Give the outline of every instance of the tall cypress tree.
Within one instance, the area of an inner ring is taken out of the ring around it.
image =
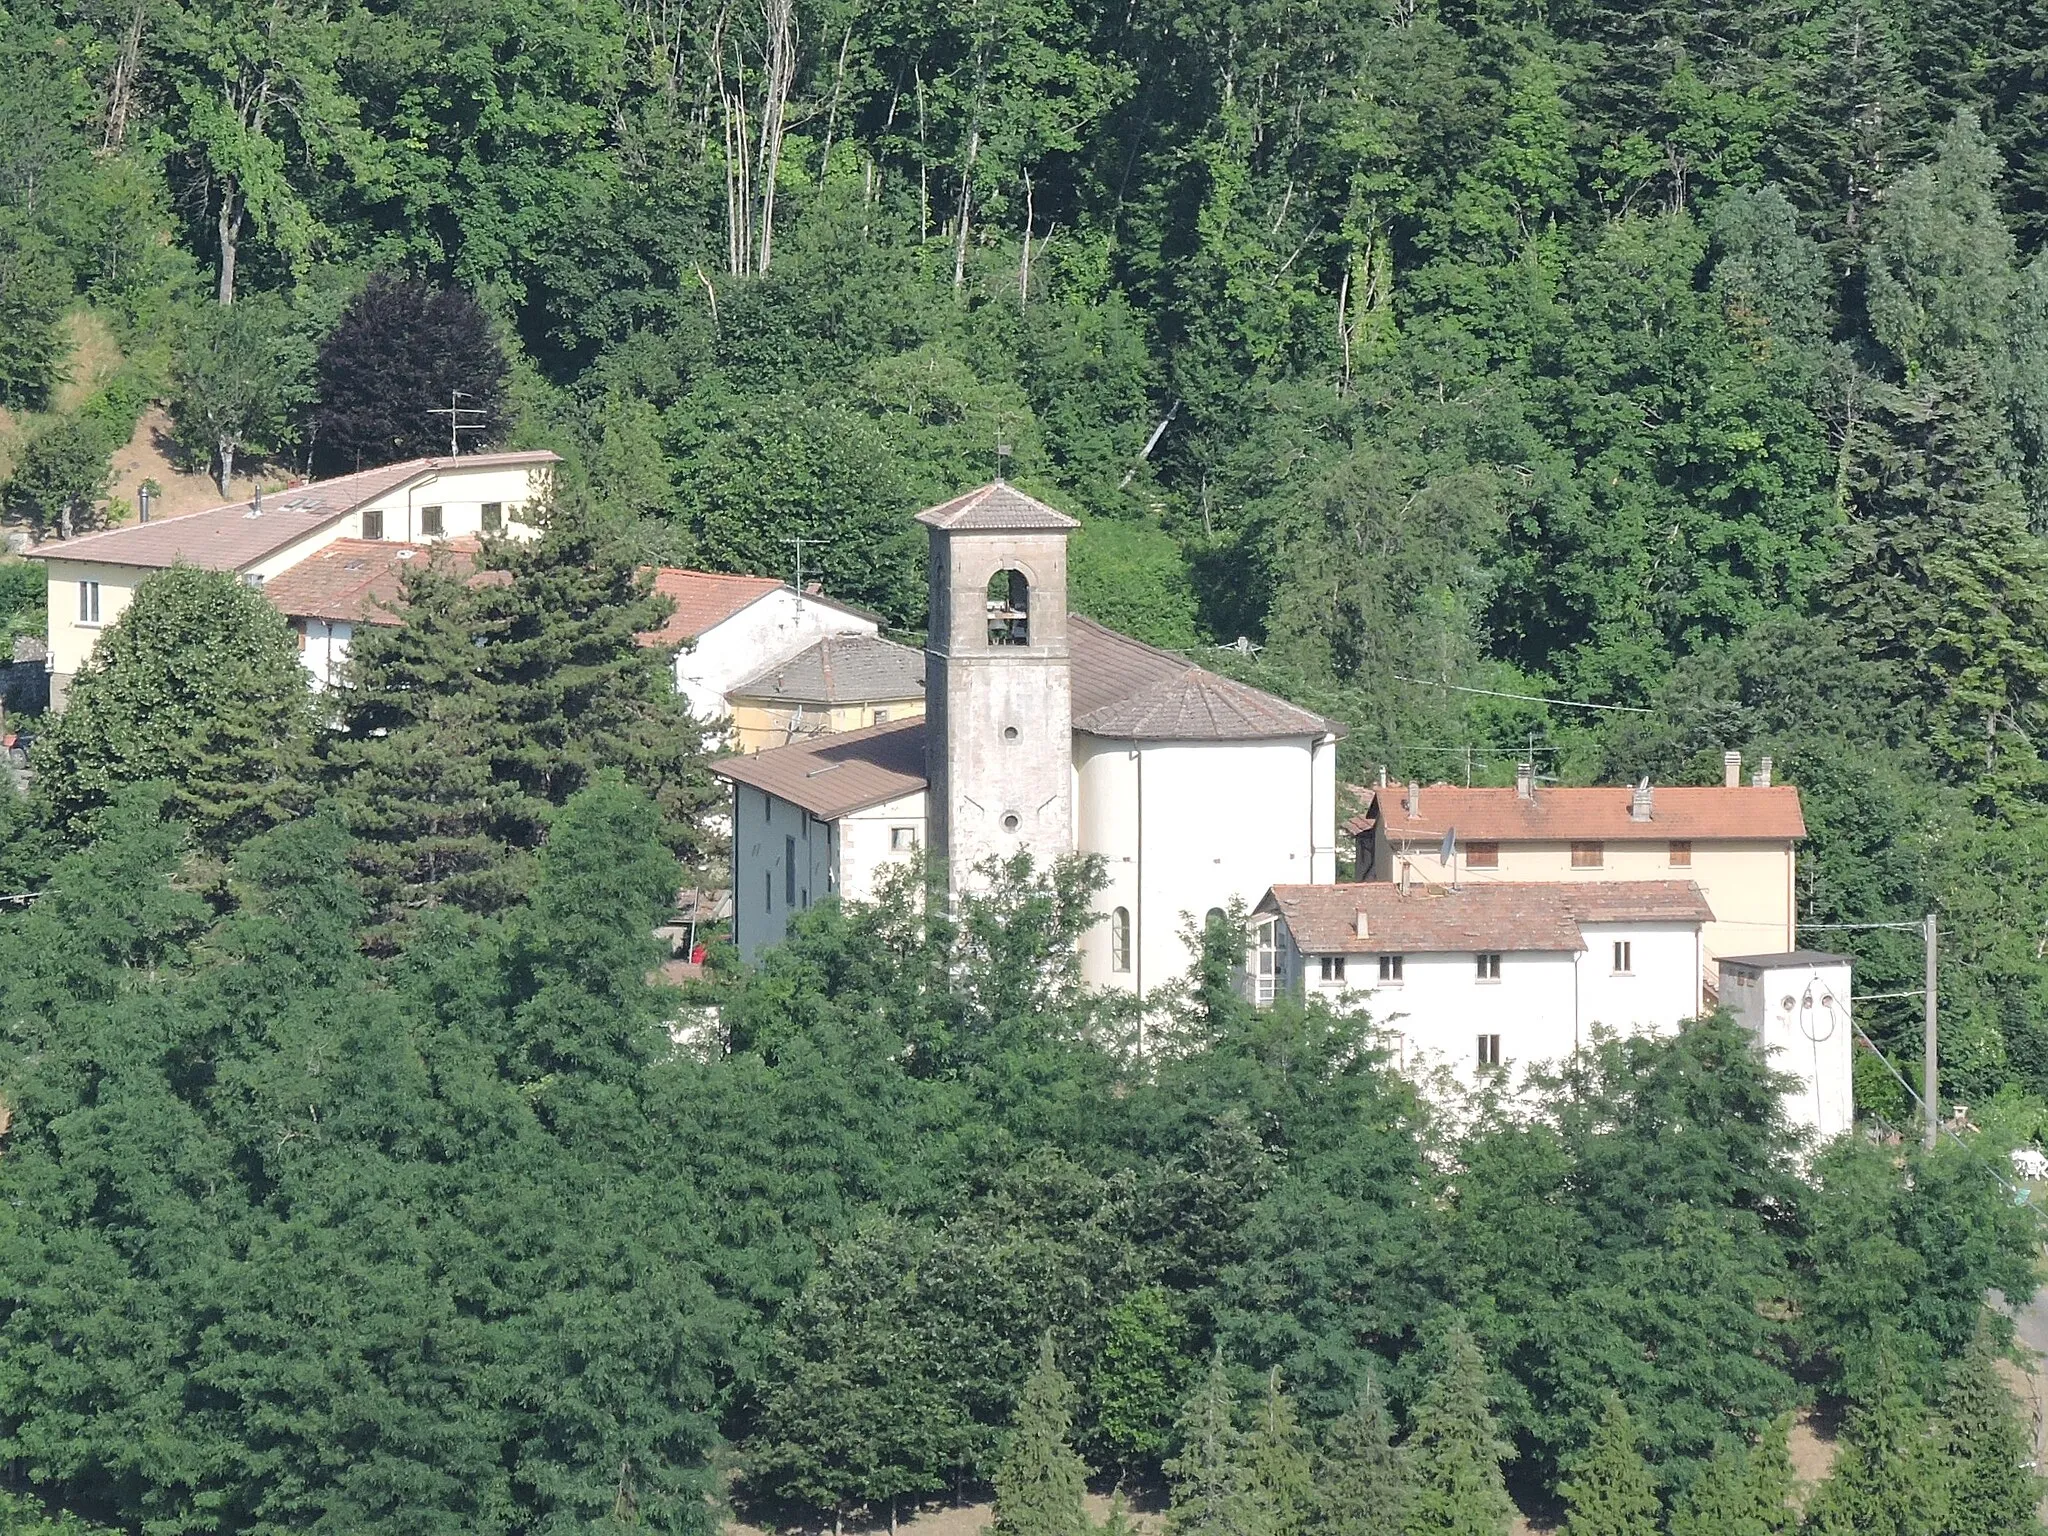
[[[1185,1405],[1178,1428],[1180,1452],[1164,1466],[1173,1493],[1166,1520],[1169,1536],[1273,1536],[1274,1520],[1271,1505],[1256,1484],[1247,1463],[1244,1437],[1235,1425],[1235,1399],[1219,1346],[1203,1379]]]
[[[1853,1410],[1831,1473],[1815,1494],[1806,1511],[1806,1526],[1818,1536],[1934,1536],[1944,1531],[1948,1497],[1947,1481],[1924,1407],[1903,1384],[1891,1349],[1879,1348],[1868,1395]]]
[[[2035,1454],[2030,1431],[2019,1415],[2017,1402],[1998,1373],[1998,1354],[1982,1324],[1965,1353],[1951,1365],[1940,1406],[1940,1431],[1950,1493],[1946,1536],[2038,1536],[2043,1527],[2037,1512],[2047,1485],[2032,1469]]]
[[[1329,1427],[1317,1458],[1314,1527],[1321,1536],[1401,1536],[1410,1491],[1404,1453],[1393,1444],[1393,1424],[1378,1377],[1370,1374],[1357,1400]]]
[[[1772,1423],[1755,1447],[1745,1447],[1729,1437],[1718,1440],[1707,1465],[1672,1514],[1669,1536],[1779,1536],[1795,1523],[1790,1501],[1794,1482],[1787,1448],[1788,1418],[1782,1416]]]
[[[1502,1465],[1513,1453],[1496,1426],[1485,1360],[1462,1320],[1453,1323],[1439,1345],[1439,1365],[1416,1404],[1406,1448],[1413,1483],[1407,1525],[1408,1536],[1505,1536],[1516,1513],[1503,1484]]]
[[[1039,1362],[1025,1384],[1014,1417],[1010,1439],[995,1475],[995,1507],[993,1527],[999,1536],[1089,1536],[1084,1501],[1086,1469],[1071,1445],[1073,1390],[1056,1363],[1050,1333],[1042,1339]]]
[[[1292,1401],[1283,1388],[1280,1371],[1276,1366],[1268,1374],[1266,1390],[1245,1443],[1245,1458],[1253,1483],[1272,1513],[1274,1536],[1300,1536],[1311,1515],[1315,1494],[1311,1443],[1300,1422]]]
[[[1618,1394],[1611,1394],[1588,1445],[1560,1489],[1567,1503],[1566,1536],[1657,1536],[1660,1509],[1654,1477],[1644,1459],[1636,1426]]]

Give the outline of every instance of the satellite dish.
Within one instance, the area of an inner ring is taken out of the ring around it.
[[[1447,867],[1451,863],[1456,851],[1456,833],[1455,826],[1450,826],[1446,831],[1440,845],[1439,855],[1441,864]]]

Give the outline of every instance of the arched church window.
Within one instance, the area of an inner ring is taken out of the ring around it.
[[[990,579],[987,590],[987,619],[989,645],[994,646],[1026,646],[1030,645],[1029,626],[1029,582],[1022,572],[1011,569],[997,571]]]
[[[1110,917],[1110,964],[1112,972],[1125,973],[1131,970],[1130,938],[1130,914],[1127,908],[1116,907]]]

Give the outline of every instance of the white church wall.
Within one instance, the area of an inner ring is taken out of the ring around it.
[[[830,635],[877,635],[878,622],[811,596],[800,600],[794,592],[784,589],[770,592],[701,635],[694,646],[681,648],[673,659],[677,691],[685,696],[693,714],[706,721],[727,716],[726,690],[775,663],[794,657]]]
[[[1081,956],[1083,980],[1092,987],[1134,990],[1138,987],[1137,954],[1130,953],[1128,966],[1119,972],[1113,965],[1111,922],[1118,909],[1129,915],[1134,927],[1141,908],[1136,815],[1131,814],[1137,795],[1138,761],[1135,744],[1074,733],[1076,849],[1103,857],[1106,886],[1096,903],[1101,919],[1082,937]]]

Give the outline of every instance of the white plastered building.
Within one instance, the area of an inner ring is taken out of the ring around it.
[[[784,936],[791,913],[832,895],[868,896],[888,864],[932,852],[956,889],[975,881],[986,860],[1026,850],[1042,866],[1070,852],[1101,856],[1108,882],[1080,957],[1089,984],[1146,994],[1185,974],[1192,959],[1185,933],[1213,911],[1252,905],[1274,883],[1330,882],[1335,876],[1335,750],[1340,728],[1320,716],[1067,612],[1066,553],[1073,519],[999,481],[918,515],[930,533],[930,592],[924,716],[722,760],[715,769],[734,784],[733,877],[736,945],[750,959]]]
[[[1754,1037],[1773,1068],[1799,1080],[1799,1086],[1784,1096],[1786,1118],[1822,1143],[1854,1127],[1853,1074],[1852,959],[1838,954],[1798,950],[1779,953],[1721,957],[1721,1002]]]

